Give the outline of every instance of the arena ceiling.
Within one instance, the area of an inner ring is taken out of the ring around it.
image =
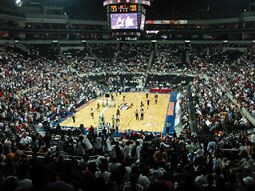
[[[255,2],[255,0],[194,0],[190,1],[186,0],[152,0],[152,5],[147,11],[147,18],[152,19],[191,19],[206,18],[227,17],[238,16],[246,9],[247,11],[249,7],[249,3]],[[34,2],[39,3],[43,5],[63,6],[66,12],[70,15],[76,17],[80,17],[84,19],[106,19],[106,11],[102,5],[104,0],[21,0],[24,5]],[[15,0],[0,0],[0,7],[15,7]]]

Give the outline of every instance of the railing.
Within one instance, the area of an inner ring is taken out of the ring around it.
[[[53,155],[57,154],[58,152],[58,154],[63,156],[64,158],[64,160],[78,159],[79,160],[83,159],[83,156],[72,155],[64,154],[66,153],[59,151],[61,152],[57,151],[59,152],[54,151],[56,152],[49,152]],[[48,154],[48,152],[44,153],[36,152],[36,153],[32,151],[24,151],[24,154],[26,154],[28,158],[32,158],[35,154],[37,158],[39,158],[44,159]],[[103,155],[95,155],[89,156],[89,161],[91,161],[95,160],[99,157],[101,156],[105,157],[109,157],[108,153]]]
[[[195,44],[200,45],[222,45],[224,42],[221,40],[210,40],[212,41],[204,40],[190,40],[191,45]],[[23,44],[34,45],[41,45],[48,44],[48,45],[52,44],[52,40],[56,40],[57,39],[53,39],[49,40],[19,40],[19,42]],[[78,46],[84,44],[82,40],[57,40],[58,45],[66,45],[70,44]],[[185,44],[185,40],[157,40],[156,43],[159,44],[168,44],[172,45],[181,44]],[[255,41],[251,40],[242,40],[238,41],[227,41],[228,45],[253,45]],[[107,44],[112,43],[120,43],[115,40],[86,40],[86,43],[89,44],[103,43]],[[133,44],[137,44],[142,43],[146,44],[151,43],[151,40],[138,40],[136,41],[132,41]],[[0,38],[0,44],[13,43],[15,43],[15,40],[1,40]],[[120,42],[123,43],[131,43],[128,41],[124,42]],[[95,33],[95,30],[90,31]]]

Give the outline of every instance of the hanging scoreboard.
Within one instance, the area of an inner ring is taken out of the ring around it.
[[[140,1],[142,0],[108,0],[104,2],[104,6],[107,6],[107,10],[108,24],[112,31],[139,31],[144,30],[145,20],[145,5],[150,6],[150,1],[146,0]]]

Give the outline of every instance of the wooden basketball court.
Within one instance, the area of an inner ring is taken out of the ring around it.
[[[99,126],[99,116],[103,115],[106,123],[112,124],[113,115],[116,116],[117,108],[121,108],[120,111],[120,124],[119,131],[122,132],[129,129],[131,130],[140,131],[140,130],[152,132],[162,132],[164,126],[170,95],[171,94],[158,94],[158,101],[155,105],[155,94],[149,93],[148,99],[151,101],[148,107],[147,104],[146,93],[142,92],[133,93],[129,93],[113,94],[115,102],[114,100],[113,102],[110,95],[110,98],[101,97],[86,104],[77,110],[79,110],[75,115],[75,123],[73,122],[72,117],[67,118],[65,121],[60,124],[61,126],[78,127],[82,124],[86,127],[90,127],[91,125],[95,127]],[[140,116],[140,107],[142,101],[144,105],[144,120],[136,120],[135,114],[137,109],[139,110],[139,118]],[[91,115],[92,111],[95,114],[93,119]],[[104,107],[103,104],[109,105]],[[99,102],[99,110],[97,106]],[[123,96],[126,98],[123,101]]]

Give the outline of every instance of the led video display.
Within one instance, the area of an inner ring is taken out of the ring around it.
[[[137,29],[138,27],[137,17],[137,13],[120,13],[122,14],[115,13],[117,14],[112,14],[110,15],[111,23],[111,28],[112,30],[119,29]]]

